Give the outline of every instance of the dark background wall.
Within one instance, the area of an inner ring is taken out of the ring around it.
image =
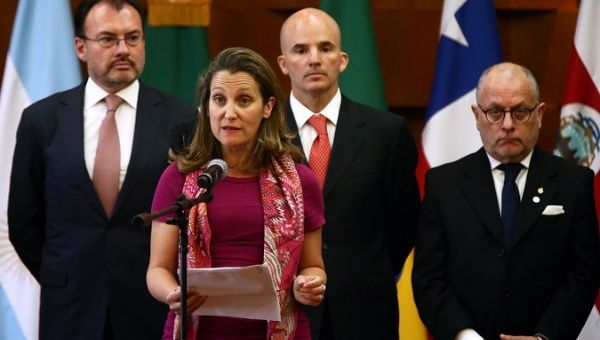
[[[410,120],[415,138],[419,140],[434,71],[435,59],[443,0],[371,0],[380,59],[385,84],[386,96],[391,111],[402,114]],[[504,59],[522,64],[530,68],[540,83],[541,97],[548,105],[539,144],[547,150],[552,150],[559,123],[560,105],[570,55],[572,48],[579,0],[495,0]],[[253,49],[265,56],[277,71],[276,58],[279,54],[279,27],[290,13],[307,6],[318,7],[319,0],[212,0],[211,25],[208,29],[211,56],[229,46],[245,46]],[[3,74],[4,64],[18,0],[1,0],[0,5],[2,16],[0,23],[0,79]],[[285,91],[289,91],[289,82],[281,75]],[[70,0],[73,8],[78,4],[80,0]],[[350,6],[352,0],[346,0]]]

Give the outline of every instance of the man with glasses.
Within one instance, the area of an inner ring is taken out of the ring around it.
[[[426,178],[426,192],[422,208],[416,245],[413,275],[414,295],[421,318],[436,339],[478,340],[575,339],[586,321],[597,293],[600,271],[600,256],[597,218],[594,207],[593,184],[594,174],[590,169],[574,165],[541,150],[536,145],[546,105],[539,101],[538,83],[528,69],[512,63],[501,63],[486,70],[479,80],[476,97],[477,103],[472,109],[483,144],[480,150],[455,162],[431,169]]]
[[[138,81],[145,59],[142,13],[138,4],[131,0],[83,0],[75,13],[75,50],[81,61],[86,63],[89,78],[78,87],[51,96],[31,105],[23,113],[18,132],[10,188],[8,213],[10,238],[19,256],[41,286],[40,324],[39,339],[160,339],[167,310],[147,292],[145,278],[148,262],[150,229],[135,228],[131,222],[133,215],[150,210],[154,189],[167,162],[170,139],[169,127],[194,116],[198,110],[178,99],[149,87]]]

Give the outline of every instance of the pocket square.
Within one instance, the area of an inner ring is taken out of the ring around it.
[[[555,215],[564,214],[565,212],[562,205],[550,205],[546,206],[542,213],[542,215]]]

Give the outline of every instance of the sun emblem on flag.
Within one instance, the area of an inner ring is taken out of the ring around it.
[[[583,113],[583,108],[578,104],[576,112],[566,112],[564,107],[561,117],[560,129],[557,144],[554,153],[559,156],[574,161],[583,166],[590,167],[600,150],[600,130],[597,122],[588,115]]]

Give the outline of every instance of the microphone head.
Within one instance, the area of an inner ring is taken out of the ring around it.
[[[220,159],[213,159],[207,164],[206,168],[202,174],[197,178],[197,183],[200,188],[204,188],[208,190],[217,182],[227,175],[228,169],[227,163]]]
[[[220,159],[213,159],[208,163],[207,168],[207,169],[212,167],[216,168],[220,169],[219,170],[216,175],[218,177],[214,180],[219,180],[226,176],[228,172],[228,166],[226,162],[224,160]]]

